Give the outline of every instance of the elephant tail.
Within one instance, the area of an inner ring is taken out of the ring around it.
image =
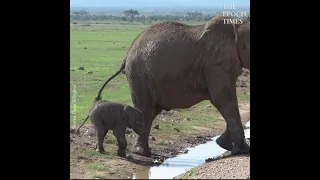
[[[76,133],[76,134],[80,134],[80,128],[82,127],[89,117],[89,116],[88,114],[86,118],[81,125],[77,128]]]
[[[121,66],[118,71],[107,80],[100,89],[98,95],[95,99],[95,101],[99,101],[103,98],[101,98],[101,94],[104,88],[107,84],[108,83],[114,78],[118,75],[125,69],[126,59],[127,58],[125,58],[122,63]]]

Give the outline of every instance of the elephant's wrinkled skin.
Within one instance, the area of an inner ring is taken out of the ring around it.
[[[162,110],[168,111],[175,108],[188,108],[204,100],[209,100],[218,110],[224,118],[227,124],[226,130],[217,141],[220,146],[228,150],[233,154],[246,153],[250,153],[250,148],[245,142],[244,131],[241,123],[236,92],[236,81],[243,68],[250,69],[250,23],[246,21],[243,25],[224,24],[222,20],[229,17],[216,16],[204,25],[191,26],[175,22],[164,22],[153,25],[141,33],[132,44],[118,72],[108,79],[100,90],[97,99],[101,98],[101,92],[108,82],[124,70],[128,81],[134,106],[143,112],[146,128],[145,136],[139,136],[132,150],[135,153],[146,156],[150,156],[151,154],[148,143],[148,138],[153,120]]]
[[[143,119],[142,113],[138,110],[130,106],[124,105],[118,103],[101,100],[102,101],[96,101],[93,106],[88,116],[84,121],[80,127],[78,128],[77,133],[79,133],[79,129],[89,117],[96,131],[97,139],[96,150],[102,153],[105,152],[103,145],[103,141],[108,131],[109,130],[113,130],[113,133],[116,138],[118,142],[118,153],[117,151],[118,156],[124,157],[126,156],[127,142],[125,136],[125,131],[128,127],[133,129],[137,134],[141,136],[145,129]]]

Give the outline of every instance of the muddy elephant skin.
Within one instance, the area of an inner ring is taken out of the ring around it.
[[[138,35],[132,44],[118,72],[108,79],[100,90],[97,99],[101,99],[101,92],[107,83],[124,70],[129,84],[132,101],[135,107],[143,113],[146,128],[144,136],[139,136],[135,144],[132,149],[134,153],[146,156],[151,156],[148,142],[148,138],[153,120],[163,110],[168,111],[172,109],[183,108],[188,108],[204,100],[209,100],[214,105],[224,118],[227,124],[225,132],[217,139],[217,143],[222,147],[228,150],[233,154],[243,154],[250,153],[250,148],[245,142],[244,132],[240,117],[236,91],[236,80],[241,73],[243,68],[250,69],[250,22],[245,21],[242,25],[225,24],[223,19],[231,17],[216,16],[205,24],[196,26],[191,26],[175,22],[163,22],[151,26]]]

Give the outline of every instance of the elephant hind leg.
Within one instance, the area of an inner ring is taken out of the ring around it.
[[[103,141],[108,131],[109,130],[105,130],[101,127],[96,128],[97,130],[96,135],[97,133],[97,138],[96,151],[102,153],[106,152],[105,151],[104,147],[103,146]]]
[[[144,135],[138,136],[140,135],[138,135],[134,145],[132,146],[131,151],[133,153],[148,157],[150,157],[151,153],[148,142],[148,138],[150,133],[151,126],[154,119],[162,110],[161,106],[157,106],[155,101],[154,100],[149,88],[151,85],[147,83],[151,82],[144,76],[137,76],[133,75],[134,73],[135,72],[127,71],[126,74],[128,79],[129,87],[130,85],[131,98],[135,108],[139,109],[143,114],[145,125],[145,130]],[[139,67],[134,67],[137,68]]]
[[[162,110],[162,108],[158,106],[155,107],[144,107],[144,111],[143,109],[142,112],[144,116],[146,129],[145,130],[145,135],[143,136],[138,136],[138,137],[134,145],[131,150],[133,153],[148,157],[151,157],[151,152],[149,146],[148,139],[152,125],[152,123],[154,119]]]

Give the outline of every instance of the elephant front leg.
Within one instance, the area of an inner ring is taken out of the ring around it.
[[[229,134],[228,129],[226,129],[224,133],[219,137],[216,139],[216,143],[221,147],[229,151],[233,150],[232,149],[232,141],[230,137],[230,132]]]
[[[125,130],[121,129],[122,130],[117,129],[119,130],[113,130],[113,133],[116,138],[117,138],[118,144],[118,148],[117,155],[121,157],[126,157],[126,151],[125,151],[127,148],[127,141],[125,137]]]
[[[250,148],[245,141],[244,130],[241,121],[238,105],[236,90],[236,85],[235,81],[229,80],[232,78],[227,78],[228,76],[223,77],[225,78],[220,78],[214,77],[215,80],[209,81],[212,85],[209,85],[209,89],[212,103],[218,110],[225,120],[227,125],[226,130],[216,141],[218,145],[225,149],[231,151],[232,155],[241,154],[250,154]],[[221,81],[217,81],[218,78]]]

